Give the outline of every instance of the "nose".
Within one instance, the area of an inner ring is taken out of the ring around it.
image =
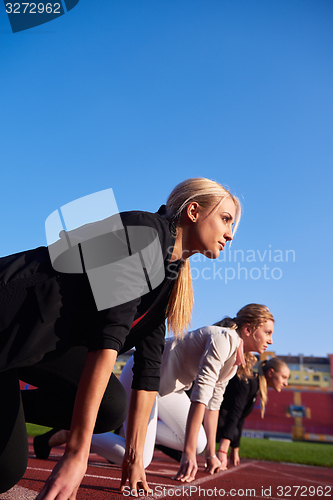
[[[267,342],[268,344],[272,345],[273,343],[273,342],[272,338],[269,338]]]
[[[233,238],[232,229],[230,226],[228,226],[225,232],[224,237],[226,241],[232,241]]]

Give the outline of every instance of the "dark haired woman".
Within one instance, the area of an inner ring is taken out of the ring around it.
[[[242,431],[245,419],[253,410],[258,394],[260,394],[261,406],[261,417],[264,417],[265,406],[267,401],[267,387],[273,388],[277,392],[281,392],[282,389],[288,385],[288,379],[290,375],[290,371],[288,365],[276,356],[268,360],[265,360],[259,363],[258,372],[257,376],[250,378],[244,378],[241,373],[237,373],[230,381],[226,389],[219,416],[217,435],[216,440],[220,442],[217,455],[221,462],[223,471],[227,466],[227,460],[229,445],[230,447],[230,462],[236,466],[240,464],[239,450]]]

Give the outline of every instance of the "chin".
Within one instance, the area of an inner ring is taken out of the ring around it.
[[[208,258],[212,260],[213,260],[218,258],[220,254],[220,251],[215,252],[210,250],[205,252],[204,251],[204,255]]]

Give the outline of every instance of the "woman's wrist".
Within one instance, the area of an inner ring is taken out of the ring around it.
[[[191,437],[187,439],[184,445],[183,453],[188,454],[186,455],[196,456],[197,454],[197,439],[189,439],[193,436],[189,436]],[[209,450],[208,448],[204,451],[206,452],[208,456],[213,455],[215,452],[215,450]]]
[[[73,448],[70,446],[66,445],[65,451],[63,456],[70,459],[74,459],[83,462],[87,463],[88,461],[90,449],[86,450],[87,449]]]
[[[204,457],[206,458],[204,459],[208,459],[206,460],[210,459],[217,458],[216,454],[213,455]]]
[[[196,457],[196,449],[193,450],[193,449],[187,447],[185,448],[184,448],[183,452],[183,456],[190,457],[192,457],[190,458]]]
[[[124,459],[133,464],[138,462],[142,462],[143,460],[143,454],[138,451],[138,449],[134,449],[133,447],[128,447],[125,451]]]
[[[91,443],[91,437],[88,441],[85,435],[85,439],[82,439],[82,433],[75,431],[69,435],[65,448],[65,454],[69,456],[71,455],[79,457],[84,460],[88,460],[90,451]],[[88,436],[88,431],[87,434]]]
[[[227,451],[220,449],[216,451],[218,452],[216,453],[222,453],[227,455],[229,453]]]

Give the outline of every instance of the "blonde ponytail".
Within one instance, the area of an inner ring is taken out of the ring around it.
[[[180,269],[167,306],[167,323],[168,329],[172,335],[181,336],[189,327],[193,309],[194,301],[191,273],[189,260],[187,260],[182,262]]]
[[[259,364],[258,374],[259,378],[259,388],[260,398],[261,410],[260,408],[261,414],[261,418],[264,418],[265,407],[267,402],[267,381],[263,370],[267,362],[266,359]]]
[[[166,212],[165,216],[170,220],[175,237],[181,224],[181,217],[186,207],[192,202],[196,202],[204,209],[216,205],[226,198],[231,198],[235,204],[236,210],[236,216],[233,234],[235,232],[239,223],[241,212],[241,206],[239,200],[220,184],[214,181],[204,178],[193,178],[184,181],[176,186],[169,196],[166,205]],[[167,320],[168,328],[172,335],[179,336],[183,336],[190,325],[194,301],[191,273],[189,260],[182,261],[167,307]]]
[[[245,364],[246,365],[240,365],[237,371],[237,373],[238,377],[246,380],[253,377],[253,368],[256,363],[257,363],[257,359],[255,355],[251,352],[247,352],[244,354]]]

